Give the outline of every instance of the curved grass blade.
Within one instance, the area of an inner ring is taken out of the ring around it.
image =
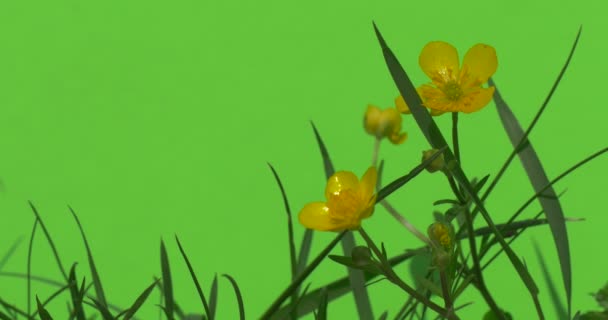
[[[82,304],[83,302],[83,298],[84,292],[79,292],[77,284],[75,268],[76,268],[77,263],[74,263],[71,268],[69,274],[69,278],[70,290],[72,305],[74,312],[74,314],[77,320],[86,320],[86,318]]]
[[[198,293],[200,299],[203,305],[206,317],[210,319],[211,313],[210,307],[205,297],[202,289],[191,264],[176,234],[175,238],[181,254],[188,268],[189,272],[191,276]]]
[[[378,191],[376,203],[380,202],[389,195],[410,181],[423,171],[424,171],[426,167],[444,152],[447,148],[447,146],[444,146],[437,152],[420,164],[413,169],[407,174],[397,179],[390,183],[386,186]]]
[[[39,315],[40,315],[41,320],[53,320],[53,319],[50,314],[42,305],[37,295],[36,296],[37,306]]]
[[[43,307],[46,307],[50,302],[56,298],[62,293],[68,289],[69,289],[72,284],[70,283],[67,284],[57,290],[46,299],[42,304]],[[38,313],[38,310],[35,310],[33,314],[32,313],[31,318],[35,318]]]
[[[235,279],[229,275],[227,274],[223,274],[222,276],[229,280],[235,292],[236,297],[239,310],[239,319],[241,320],[245,320],[245,312],[244,305],[241,293],[237,283]]]
[[[260,318],[263,319],[267,319],[274,315],[275,313],[292,293],[312,272],[343,237],[347,231],[343,231],[334,238],[331,243],[327,245],[325,249],[317,255],[317,256],[305,270],[300,274],[297,277],[279,296],[272,304],[264,313]]]
[[[73,217],[76,222],[82,237],[87,253],[87,257],[90,270],[97,299],[103,306],[107,308],[107,302],[104,291],[102,285],[93,257],[89,244],[82,226],[80,221],[77,215],[71,206],[68,207]]]
[[[373,319],[373,313],[369,296],[365,284],[365,280],[362,271],[350,268],[346,268],[353,288],[353,293],[359,317],[362,319]],[[323,160],[326,178],[327,181],[335,172],[329,153],[314,123],[311,120],[311,123]],[[356,244],[353,233],[348,233],[342,238],[341,242],[344,255],[349,255],[355,246]]]
[[[465,174],[457,162],[445,139],[441,133],[438,127],[430,115],[428,110],[422,106],[422,102],[414,86],[392,51],[387,45],[385,41],[374,22],[374,28],[378,39],[380,43],[385,61],[393,79],[399,91],[405,100],[416,122],[427,140],[433,148],[437,149],[446,148],[444,152],[444,157],[449,166],[453,164],[452,174],[461,185],[465,193],[468,194],[479,210],[487,224],[491,228],[500,244],[504,249],[511,263],[526,286],[532,296],[538,295],[538,289],[533,279],[518,257],[509,246],[496,228],[488,212],[474,190]],[[476,268],[479,273],[479,262],[475,250],[472,250],[472,255]],[[468,214],[467,224],[469,228],[472,228],[472,220]],[[478,274],[479,281],[483,283],[482,275]],[[489,298],[489,292],[486,292],[486,298]],[[474,241],[470,241],[473,249]],[[493,307],[499,312],[498,307]]]
[[[161,239],[161,246],[160,250],[161,260],[161,268],[163,288],[163,293],[165,300],[165,306],[164,308],[168,318],[168,320],[174,320],[174,307],[175,309],[174,300],[172,282],[170,267],[167,252],[163,241]]]
[[[31,314],[31,262],[32,258],[33,246],[35,235],[37,228],[39,220],[40,219],[36,218],[31,234],[30,240],[28,248],[27,263],[27,314]]]
[[[535,191],[538,191],[549,182],[547,175],[536,152],[527,137],[518,121],[513,113],[501,96],[496,86],[490,78],[489,84],[495,86],[494,99],[500,118],[514,148],[522,147],[516,152],[524,168]],[[547,217],[560,262],[560,266],[562,273],[562,280],[565,288],[568,307],[570,310],[571,290],[571,262],[567,230],[565,225],[564,214],[560,204],[559,200],[555,199],[556,195],[554,189],[550,186],[538,199]],[[544,105],[537,115],[538,118],[546,105]],[[573,48],[574,49],[578,40],[578,35]],[[531,125],[527,132],[528,134],[532,127]]]
[[[208,316],[209,320],[211,320],[215,319],[215,317],[216,309],[217,305],[218,287],[217,274],[215,274],[211,287],[209,298],[209,310],[210,312]]]
[[[140,308],[147,299],[152,291],[156,285],[157,281],[153,283],[143,291],[126,313],[125,312],[124,320],[130,320]]]
[[[560,299],[555,284],[552,279],[542,254],[537,242],[533,240],[533,246],[538,260],[541,267],[544,278],[547,284],[552,303],[554,307],[559,319],[568,319],[567,310],[563,303]]]
[[[19,237],[12,245],[2,258],[1,260],[0,258],[0,271],[8,261],[13,254],[14,254],[16,250],[23,240],[23,237]]]
[[[38,221],[53,252],[56,261],[63,277],[66,282],[68,281],[68,277],[67,274],[59,257],[58,251],[48,231],[37,210],[32,201],[28,201],[29,204]]]
[[[281,193],[284,203],[287,216],[288,232],[290,256],[291,276],[293,281],[296,275],[296,254],[294,238],[293,225],[291,211],[285,190],[281,181],[276,171],[272,165],[269,162],[268,165],[271,170],[280,189]]]

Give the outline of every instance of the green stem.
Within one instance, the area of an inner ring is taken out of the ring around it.
[[[459,163],[461,162],[460,153],[458,134],[458,112],[452,112],[452,131],[453,147],[454,155],[456,159]]]
[[[381,141],[381,139],[376,137],[375,139],[373,152],[372,157],[372,166],[376,167],[377,165],[378,158]]]
[[[392,282],[401,288],[410,295],[439,314],[444,316],[451,320],[458,320],[459,318],[455,315],[450,313],[446,310],[425,297],[401,280],[397,274],[393,271],[391,267],[383,262],[382,264],[382,268],[388,280]],[[359,228],[359,232],[365,240],[370,248],[374,251],[375,255],[382,261],[386,260],[384,256],[363,228]]]
[[[451,299],[449,287],[449,282],[446,271],[442,268],[440,271],[440,277],[443,296],[445,304],[445,308],[451,313],[453,312],[453,303]]]

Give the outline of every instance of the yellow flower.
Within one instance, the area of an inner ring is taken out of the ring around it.
[[[407,133],[400,133],[402,124],[402,119],[400,113],[394,108],[388,108],[384,110],[381,110],[377,107],[372,105],[368,105],[364,120],[364,126],[367,133],[376,136],[376,138],[381,139],[385,137],[394,144],[402,144],[407,138]]]
[[[346,171],[341,171],[337,172],[329,178],[325,191],[326,202],[313,202],[306,205],[299,213],[299,222],[307,228],[322,231],[341,231],[346,229],[353,230],[360,228],[361,220],[367,218],[372,215],[374,208],[376,198],[375,189],[377,178],[377,172],[375,167],[370,167],[359,181],[354,173]]]
[[[469,113],[480,110],[490,102],[494,91],[494,87],[484,88],[480,87],[495,73],[497,66],[497,59],[495,49],[489,45],[477,44],[470,48],[464,57],[462,68],[459,68],[459,60],[457,50],[448,43],[436,41],[427,44],[423,49],[419,58],[419,65],[432,82],[421,86],[418,91],[425,106],[433,110],[445,112],[462,112]]]
[[[452,240],[454,236],[452,231],[450,225],[442,222],[436,222],[431,224],[427,230],[428,235],[432,242],[437,246],[449,252],[453,246],[453,242]]]

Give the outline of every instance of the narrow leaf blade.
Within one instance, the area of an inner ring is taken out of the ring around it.
[[[228,279],[230,282],[235,292],[236,297],[239,310],[239,319],[241,320],[245,320],[245,312],[243,300],[239,287],[235,279],[229,275],[227,274],[223,274],[222,276]]]
[[[173,292],[172,281],[170,267],[167,253],[166,248],[163,241],[161,239],[161,246],[160,250],[161,260],[161,268],[163,288],[163,292],[165,303],[164,309],[165,309],[168,319],[169,320],[174,320],[174,311],[175,309]]]
[[[153,290],[156,285],[157,281],[153,281],[155,282],[153,283],[143,291],[132,305],[125,314],[124,319],[125,320],[130,320],[140,308],[143,304],[148,298],[150,294]]]

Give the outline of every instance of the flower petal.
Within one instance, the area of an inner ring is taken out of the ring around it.
[[[449,100],[443,92],[439,89],[431,85],[425,84],[420,87],[421,97],[423,101],[424,106],[432,110],[435,110],[435,113],[440,112],[451,112],[456,111],[456,105],[453,101]]]
[[[480,87],[468,93],[463,97],[463,101],[459,111],[466,113],[474,112],[479,110],[486,106],[492,99],[495,88],[494,87],[484,88]]]
[[[333,174],[328,180],[326,187],[325,193],[326,199],[330,199],[330,195],[338,193],[343,190],[348,189],[357,189],[359,182],[357,177],[354,173],[347,171],[340,171]]]
[[[398,111],[405,114],[411,114],[411,112],[403,97],[400,95],[396,98],[395,99],[395,106]]]
[[[362,177],[358,187],[359,187],[359,196],[361,197],[362,203],[366,205],[371,197],[375,194],[377,179],[377,171],[375,167],[371,165]]]
[[[428,77],[432,79],[434,83],[445,83],[451,80],[455,80],[459,73],[459,62],[457,50],[451,45],[445,42],[436,41],[428,43],[423,49],[419,57],[419,65]]]
[[[388,137],[389,141],[394,144],[397,145],[401,144],[407,140],[408,136],[407,132],[404,132],[400,134],[399,133],[398,131]]]
[[[328,208],[324,202],[313,202],[304,206],[304,207],[300,212],[298,217],[301,224],[307,228],[321,231],[325,231],[334,230],[335,226],[331,221]]]
[[[497,70],[497,58],[495,49],[489,45],[481,44],[477,44],[470,48],[464,57],[461,83],[468,87],[475,86],[479,86],[487,81]]]

